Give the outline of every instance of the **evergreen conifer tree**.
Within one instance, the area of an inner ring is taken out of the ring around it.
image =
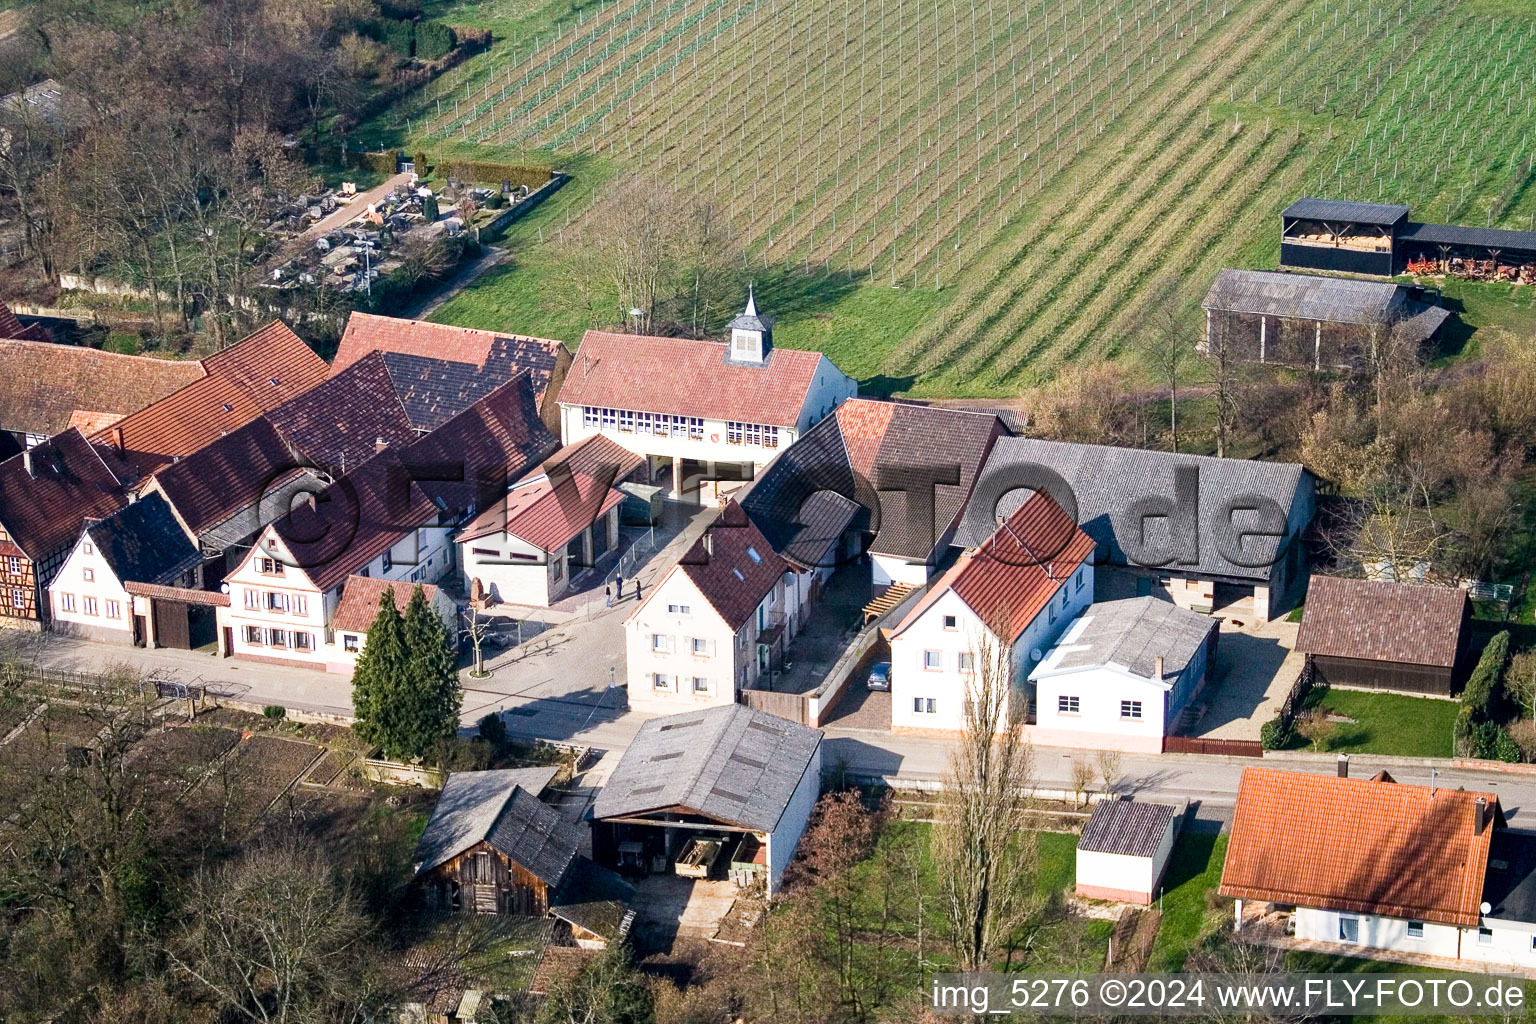
[[[402,756],[399,740],[400,689],[406,677],[406,657],[403,623],[395,603],[392,588],[386,588],[381,595],[378,612],[369,630],[364,647],[356,662],[353,678],[353,702],[356,719],[354,730],[364,741],[380,745],[388,757]]]
[[[427,600],[422,586],[414,587],[403,621],[403,635],[407,666],[404,698],[411,706],[405,736],[416,755],[424,754],[438,741],[454,736],[458,728],[462,697],[456,666],[456,657],[448,630],[441,617]]]

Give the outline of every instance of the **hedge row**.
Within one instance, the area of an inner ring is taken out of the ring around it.
[[[443,177],[451,177],[484,185],[498,186],[504,181],[510,182],[513,187],[526,186],[531,190],[541,187],[553,177],[553,170],[548,167],[500,163],[488,161],[451,160],[440,166],[431,155],[418,151],[415,155],[415,163],[418,174],[423,174],[426,168],[435,167],[441,171]]]
[[[306,155],[310,161],[340,166],[365,169],[386,175],[393,175],[397,172],[399,154],[392,149],[381,152],[370,152],[362,150],[350,150],[344,151],[337,147],[310,146],[306,148]]]

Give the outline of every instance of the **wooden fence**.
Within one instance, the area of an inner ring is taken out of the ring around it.
[[[741,691],[742,702],[748,706],[801,724],[807,724],[806,694],[802,694],[749,689]]]
[[[1286,697],[1277,717],[1284,727],[1290,727],[1302,709],[1306,697],[1315,683],[1316,671],[1313,661],[1308,657]]]
[[[1248,757],[1263,757],[1264,753],[1262,743],[1255,740],[1209,739],[1174,736],[1165,736],[1163,743],[1163,752]]]

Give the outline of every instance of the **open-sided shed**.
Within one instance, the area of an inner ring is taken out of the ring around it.
[[[822,732],[737,703],[653,719],[644,723],[594,804],[594,856],[630,872],[673,872],[699,878],[758,875],[773,894],[806,826],[820,790]]]
[[[1390,276],[1394,273],[1396,240],[1409,215],[1409,208],[1402,205],[1302,198],[1291,204],[1282,214],[1281,265],[1301,269],[1365,274],[1375,276]]]
[[[1336,685],[1450,696],[1458,688],[1467,653],[1470,601],[1460,588],[1319,576],[1312,577],[1295,650],[1306,654],[1320,682]]]

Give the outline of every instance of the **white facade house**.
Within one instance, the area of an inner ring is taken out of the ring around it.
[[[694,546],[645,596],[642,604],[624,621],[629,704],[632,709],[665,713],[736,703],[739,691],[750,687],[775,664],[788,640],[798,632],[803,606],[807,601],[812,575],[798,570],[778,555],[737,504],[732,501]]]
[[[1180,715],[1205,682],[1219,630],[1219,621],[1157,598],[1143,597],[1097,603],[1087,608],[1071,624],[1028,675],[1037,710],[1030,737],[1036,743],[1160,754],[1165,736],[1173,734]]]
[[[1048,495],[1039,492],[1028,501],[981,547],[962,556],[894,629],[891,636],[892,729],[898,731],[933,730],[955,732],[964,730],[966,697],[984,663],[1006,653],[1009,691],[1028,701],[1024,685],[1033,655],[1038,656],[1093,599],[1092,542]]]
[[[694,843],[717,843],[721,846],[716,871],[725,868],[740,886],[762,884],[770,897],[778,891],[820,794],[823,732],[738,703],[652,719],[644,723],[598,795],[593,807],[594,847],[611,851],[617,867],[646,871],[672,871]]]
[[[620,511],[625,495],[614,486],[636,472],[645,461],[597,434],[560,450],[535,471],[512,486],[504,501],[487,509],[458,533],[456,541],[467,591],[484,596],[486,614],[496,614],[500,605],[546,607],[575,590],[575,581],[606,554],[617,549],[620,539]]]
[[[456,629],[457,607],[442,589],[434,585],[414,583],[410,581],[353,575],[343,585],[341,600],[332,617],[328,631],[330,641],[322,645],[326,659],[325,666],[328,671],[350,674],[367,645],[367,635],[379,611],[383,593],[387,590],[391,593],[395,607],[403,616],[417,586],[422,586],[424,598],[442,620],[451,637]]]
[[[1097,802],[1078,840],[1076,854],[1075,891],[1081,897],[1148,905],[1156,900],[1185,809],[1171,805],[1111,798]]]
[[[773,347],[771,318],[759,316],[750,298],[746,310],[731,323],[731,341],[727,343],[587,331],[560,391],[561,441],[568,445],[590,436],[602,435],[647,460],[647,483],[668,482],[673,498],[721,502],[857,391],[857,384],[820,353]]]
[[[348,649],[348,636],[355,636],[356,630],[339,634],[332,628],[347,576],[369,577],[409,584],[434,582],[453,568],[450,526],[424,526],[403,531],[382,551],[346,572],[338,582],[305,567],[275,524],[264,529],[251,551],[225,579],[231,603],[217,613],[223,642],[231,645],[227,653],[249,660],[282,663],[350,674],[358,651]]]
[[[1342,759],[1338,777],[1252,768],[1244,770],[1219,893],[1234,899],[1234,926],[1273,942],[1304,941],[1314,950],[1442,967],[1458,961],[1475,970],[1536,969],[1536,833],[1508,828],[1496,794],[1398,783],[1385,771],[1369,779],[1349,779],[1347,759]]]
[[[167,503],[159,495],[150,495],[104,518],[87,521],[78,540],[47,587],[55,632],[109,642],[157,647],[154,619],[148,598],[136,597],[125,588],[130,583],[189,587],[202,557],[176,522]]]

